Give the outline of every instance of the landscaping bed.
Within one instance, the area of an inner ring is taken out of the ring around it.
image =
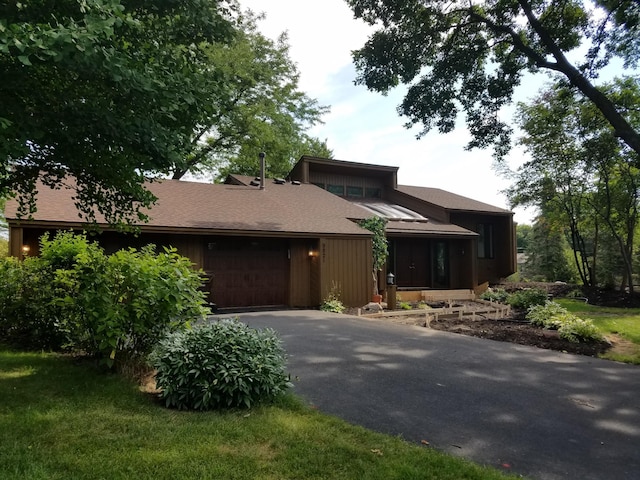
[[[557,331],[545,329],[531,324],[524,319],[524,311],[512,310],[509,316],[499,318],[495,315],[482,314],[473,316],[469,315],[439,315],[437,319],[425,315],[425,310],[399,310],[397,316],[387,316],[380,318],[384,321],[403,324],[407,324],[499,341],[503,341],[583,355],[596,356],[605,352],[612,347],[608,341],[584,343],[573,342],[560,338]],[[466,310],[483,309],[484,305],[473,301],[455,302],[451,307],[459,307],[464,306]],[[432,308],[442,308],[444,304],[428,304]],[[371,318],[377,315],[366,315]],[[387,315],[392,312],[386,311]]]

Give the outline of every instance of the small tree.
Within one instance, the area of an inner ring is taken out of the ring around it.
[[[373,294],[376,295],[379,293],[378,286],[378,272],[381,271],[386,262],[388,255],[388,243],[385,232],[385,229],[387,221],[381,217],[375,216],[370,218],[359,221],[358,224],[363,228],[367,229],[373,233],[372,244],[372,254],[373,258],[372,269],[373,282],[374,282]]]

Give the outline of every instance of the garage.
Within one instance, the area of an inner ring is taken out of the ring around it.
[[[204,258],[204,268],[211,280],[211,299],[220,308],[259,306],[283,306],[288,304],[289,267],[288,241],[284,239],[235,237],[231,238],[212,238],[207,242]]]

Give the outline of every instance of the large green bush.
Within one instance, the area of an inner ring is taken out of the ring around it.
[[[554,302],[547,301],[544,305],[537,305],[530,308],[526,317],[532,324],[553,330],[558,330],[559,337],[574,342],[587,342],[600,341],[604,338],[590,319],[582,319],[568,311],[560,305]]]
[[[192,269],[190,261],[170,248],[159,254],[152,245],[139,250],[132,249],[124,250],[108,256],[97,243],[88,241],[86,236],[63,231],[50,240],[48,234],[41,238],[40,258],[26,259],[23,264],[10,259],[0,266],[6,273],[1,281],[11,283],[0,295],[0,321],[8,328],[6,337],[9,341],[29,347],[58,349],[64,347],[94,355],[110,366],[118,359],[144,358],[167,331],[179,328],[191,319],[200,318],[206,313],[204,295],[199,289],[202,283],[201,275]]]
[[[272,329],[254,330],[237,320],[226,319],[216,322],[199,324],[190,329],[171,333],[155,348],[150,357],[150,364],[157,369],[156,382],[166,406],[179,409],[205,410],[223,408],[250,407],[255,404],[273,400],[291,386],[285,370],[285,357],[281,342]]]
[[[535,305],[544,305],[548,298],[548,294],[544,290],[532,288],[534,289],[530,289],[520,290],[509,295],[506,302],[514,308],[522,309],[526,310]]]
[[[55,297],[55,287],[52,281],[52,274],[46,263],[39,258],[28,257],[22,262],[15,258],[9,257],[0,259],[0,338],[5,341],[15,346],[28,349],[60,350],[66,341],[66,337],[63,326],[65,321],[65,308],[53,301]]]

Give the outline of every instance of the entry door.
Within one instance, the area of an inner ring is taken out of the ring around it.
[[[287,305],[289,269],[287,241],[276,239],[214,239],[206,245],[205,269],[212,277],[212,287],[211,298],[218,307],[280,306]]]
[[[394,239],[395,259],[395,266],[396,284],[400,287],[429,287],[429,243],[427,240],[413,239]]]

